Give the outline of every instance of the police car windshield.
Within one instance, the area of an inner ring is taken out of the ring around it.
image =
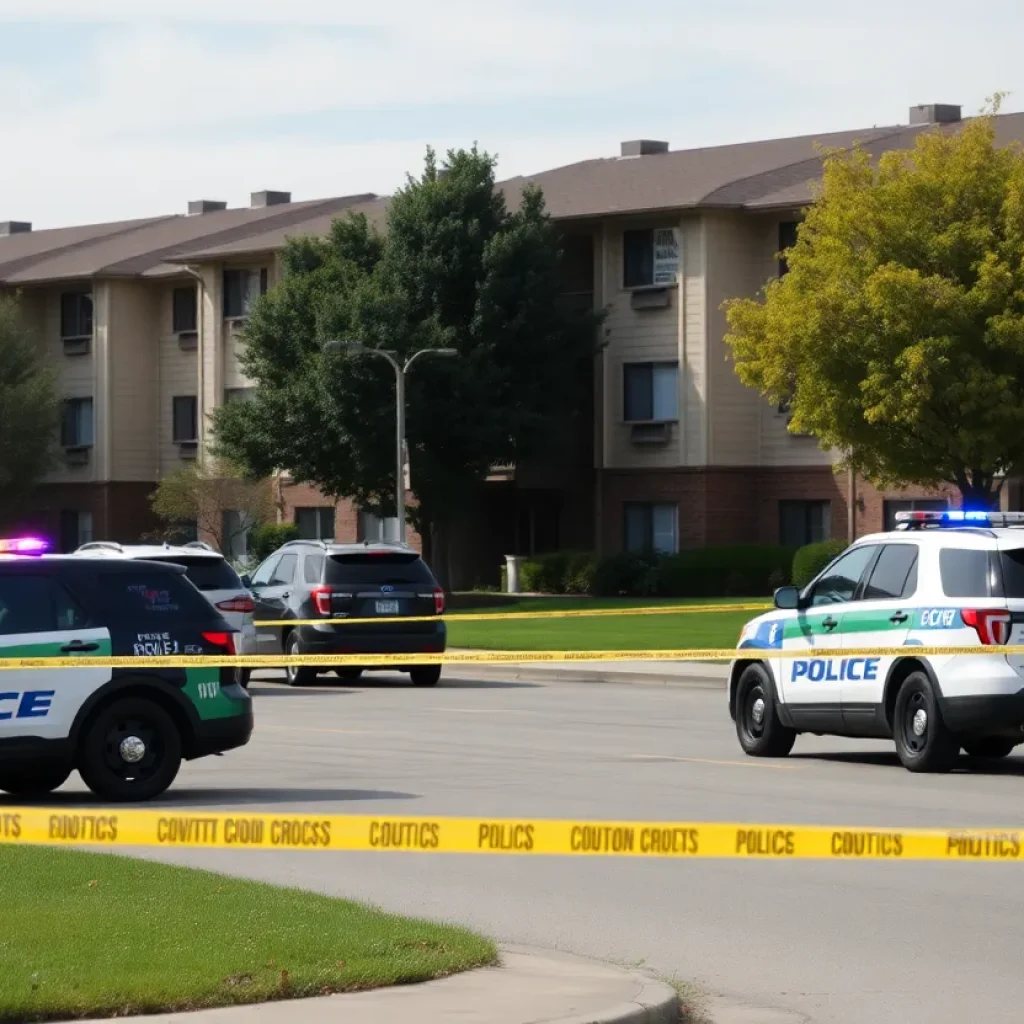
[[[409,584],[434,586],[434,581],[429,570],[418,554],[397,552],[375,553],[361,553],[331,555],[327,561],[325,582],[329,584],[357,584],[364,585]]]
[[[243,590],[239,577],[227,562],[223,558],[197,556],[193,557],[176,555],[152,558],[147,560],[166,562],[183,566],[190,581],[201,591]]]

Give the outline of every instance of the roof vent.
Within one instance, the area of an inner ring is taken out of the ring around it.
[[[205,199],[188,202],[188,215],[201,215],[213,212],[225,210],[227,207],[227,202]]]
[[[961,121],[961,106],[948,104],[922,104],[911,107],[909,113],[909,124],[916,125],[938,123],[955,123]]]
[[[665,153],[669,152],[669,143],[665,141],[643,139],[637,140],[625,141],[621,143],[621,157],[632,157]]]
[[[6,222],[0,222],[0,236],[4,237],[17,234],[28,233],[32,231],[32,222],[8,221]]]
[[[291,202],[291,192],[263,190],[258,192],[251,193],[251,208],[261,208],[278,205],[287,204]]]

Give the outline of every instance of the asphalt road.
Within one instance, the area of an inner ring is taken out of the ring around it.
[[[905,773],[885,744],[801,737],[790,759],[770,763],[742,757],[717,687],[447,682],[431,691],[376,680],[353,687],[334,686],[327,677],[317,688],[296,691],[256,680],[257,732],[247,749],[185,766],[166,803],[211,808],[292,809],[336,813],[697,820],[866,825],[1020,827],[1023,756],[979,772],[933,777]],[[504,940],[645,965],[666,977],[689,980],[752,1005],[790,1010],[817,1024],[948,1024],[1018,1022],[1024,1013],[1024,872],[1019,864],[851,862],[699,861],[454,856],[149,850],[144,854],[370,901],[395,911],[458,920]],[[53,800],[81,805],[86,796],[70,784]]]

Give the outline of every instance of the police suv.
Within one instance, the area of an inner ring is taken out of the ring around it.
[[[802,591],[788,586],[775,592],[775,611],[756,618],[744,626],[727,684],[728,704],[743,751],[752,756],[785,757],[801,732],[894,740],[901,763],[912,772],[948,771],[962,750],[977,758],[1003,758],[1024,740],[1024,658],[980,650],[1024,642],[1024,513],[950,511],[898,513],[896,531],[860,538]],[[918,656],[914,647],[978,647],[979,654]],[[897,657],[871,655],[870,648],[907,648]]]
[[[233,629],[187,578],[181,565],[124,559],[45,556],[45,542],[35,538],[0,541],[0,790],[19,796],[41,796],[61,786],[76,768],[86,785],[103,800],[147,800],[167,790],[176,776],[182,761],[225,751],[248,743],[253,727],[252,701],[231,668],[78,668],[68,665],[47,669],[2,666],[4,659],[101,657],[128,655],[219,655],[235,653]]]

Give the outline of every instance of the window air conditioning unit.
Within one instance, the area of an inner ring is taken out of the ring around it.
[[[63,353],[67,356],[78,356],[90,354],[92,337],[90,334],[83,336],[72,336],[62,338]]]
[[[195,351],[198,347],[198,332],[194,331],[186,331],[178,333],[177,337],[179,348],[183,351]]]
[[[197,458],[198,441],[192,441],[190,442],[179,442],[179,458],[186,460],[193,460]]]
[[[671,422],[651,422],[649,423],[634,423],[631,427],[631,441],[634,445],[647,446],[655,446],[667,444],[671,437]]]
[[[91,450],[90,446],[74,446],[65,448],[65,461],[68,466],[81,466],[86,465],[90,462]]]

